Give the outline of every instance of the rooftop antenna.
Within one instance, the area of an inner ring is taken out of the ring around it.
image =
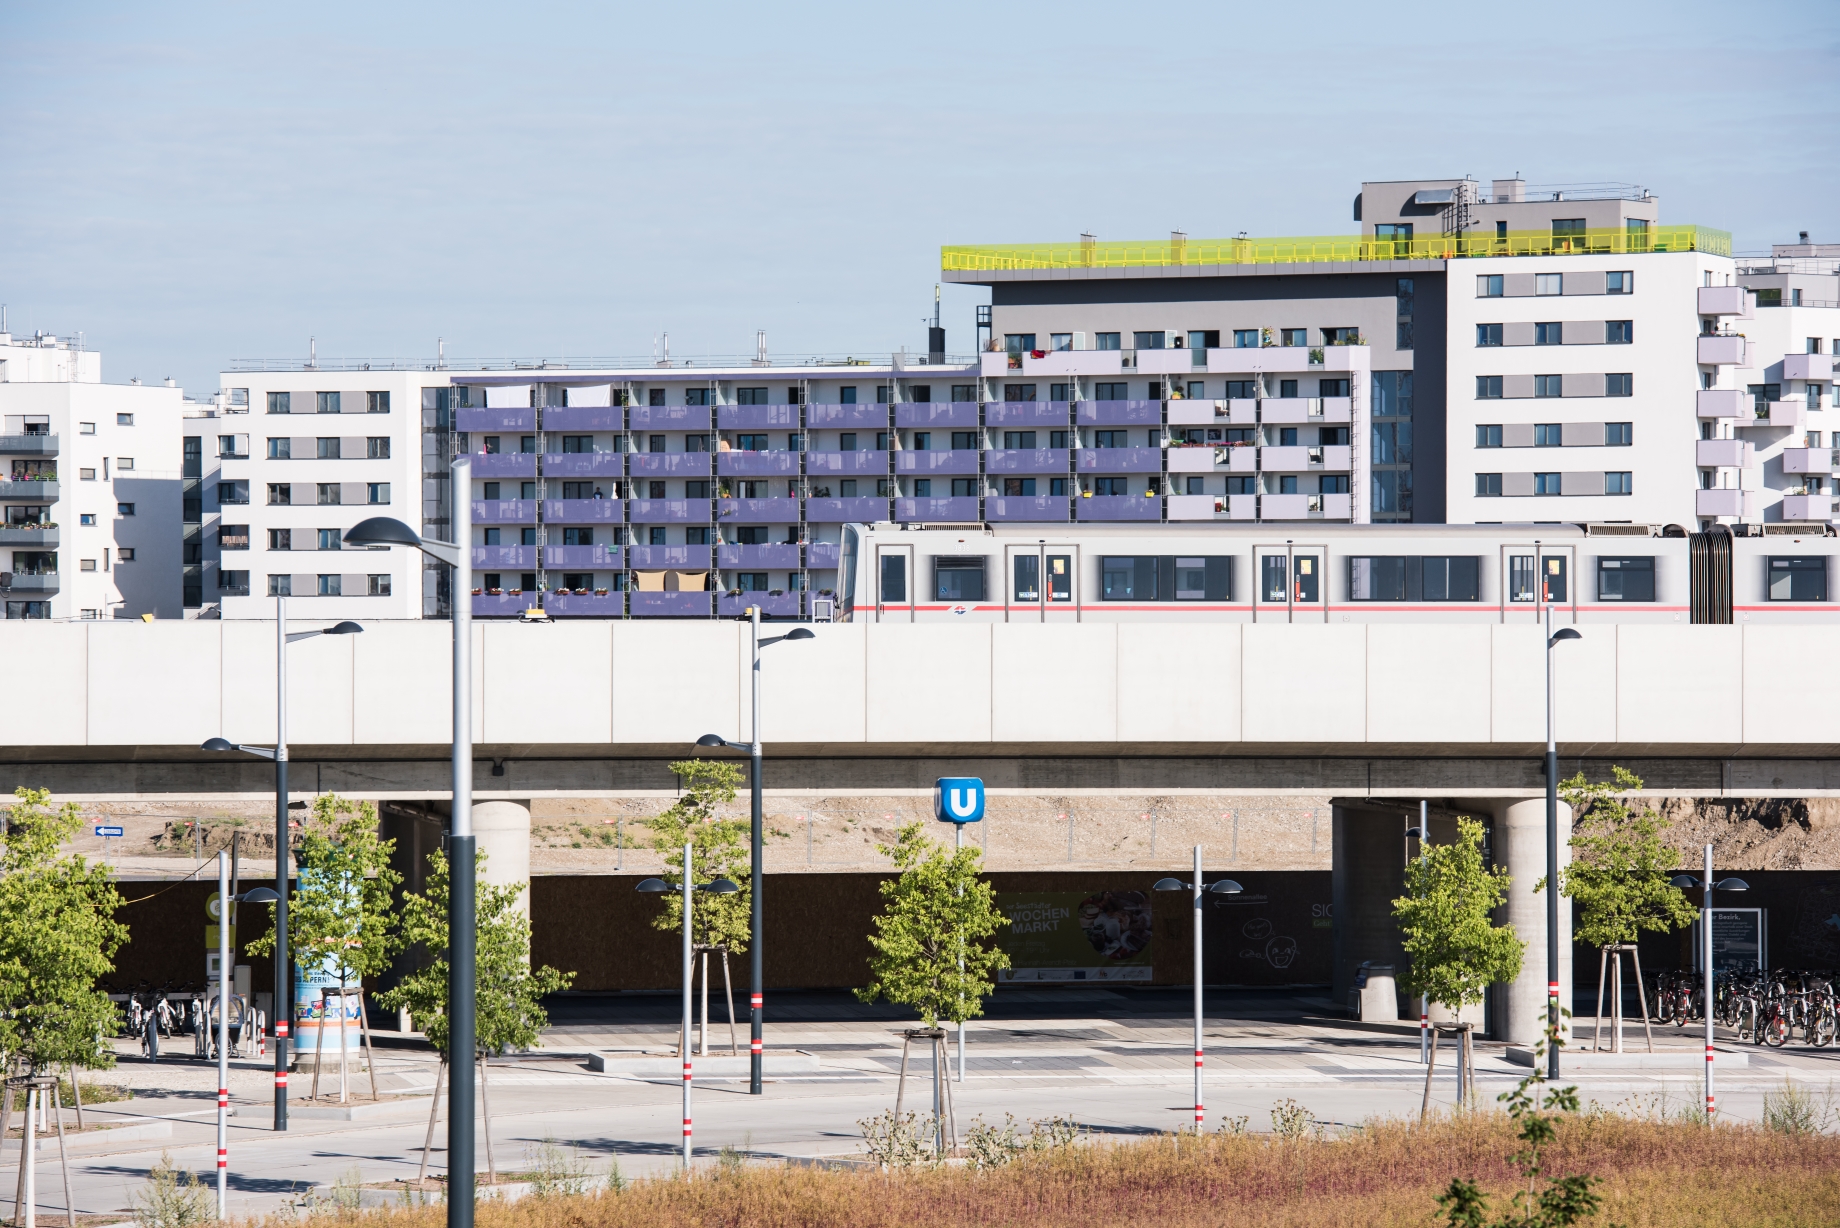
[[[444,346],[444,338],[437,338],[437,345],[438,351],[437,370],[445,370],[447,365],[445,361]]]
[[[317,369],[316,346],[316,337],[310,337],[310,357],[306,369],[313,370]]]
[[[936,328],[941,327],[941,290],[940,286],[937,282],[935,285],[935,309],[933,315],[932,326]]]
[[[756,347],[756,364],[761,365],[766,365],[768,360],[766,329],[757,330]]]

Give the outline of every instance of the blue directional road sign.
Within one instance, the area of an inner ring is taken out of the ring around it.
[[[937,820],[961,824],[982,821],[985,809],[985,784],[980,778],[938,778],[935,789],[935,812]]]
[[[96,826],[94,829],[94,834],[99,837],[122,837],[124,834],[124,828],[120,826]]]

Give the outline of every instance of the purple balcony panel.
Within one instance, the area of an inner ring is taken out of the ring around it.
[[[727,617],[743,617],[750,606],[759,606],[764,617],[772,616],[797,618],[803,614],[802,594],[797,592],[781,592],[778,596],[768,592],[744,592],[736,596],[722,594],[717,597],[717,614]]]
[[[834,569],[840,566],[841,546],[837,542],[812,542],[806,546],[806,567],[813,569]]]
[[[612,452],[572,453],[543,454],[543,471],[546,476],[567,478],[590,477],[620,477],[623,473],[624,455]]]
[[[491,434],[505,432],[532,431],[536,430],[536,410],[528,407],[506,408],[461,408],[454,411],[454,431]]]
[[[709,500],[634,499],[629,502],[629,518],[632,523],[673,523],[706,524],[711,522],[711,504]]]
[[[796,524],[799,519],[798,499],[789,497],[753,499],[722,499],[718,501],[717,518],[724,523],[747,524]]]
[[[940,451],[917,451],[909,450],[896,453],[897,472],[901,474],[977,474],[979,452],[971,449]]]
[[[708,570],[711,565],[712,548],[708,546],[650,546],[634,545],[628,549],[629,565],[634,569],[671,569]]]
[[[874,475],[885,476],[888,471],[888,453],[883,451],[821,452],[806,452],[806,473],[813,475]]]
[[[546,522],[554,524],[618,524],[624,520],[624,501],[616,499],[551,499],[543,501],[543,515]]]
[[[577,431],[584,432],[618,432],[624,429],[624,409],[620,407],[569,406],[544,408],[542,415],[543,429],[547,432]]]
[[[888,520],[889,500],[878,497],[850,497],[846,498],[811,498],[806,501],[806,520],[812,523],[876,522]]]
[[[595,544],[591,545],[547,545],[543,548],[544,568],[549,569],[619,570],[622,566],[622,547]]]
[[[993,402],[985,405],[985,422],[993,427],[1044,426],[1065,427],[1070,424],[1070,405],[1066,402]]]
[[[792,451],[719,451],[715,453],[717,474],[721,476],[756,477],[791,476],[799,474],[800,453]]]
[[[472,505],[472,520],[475,525],[536,524],[537,500],[473,500]]]
[[[716,547],[718,566],[724,568],[797,570],[800,566],[799,548],[798,544],[778,543],[774,544],[726,544]]]
[[[1088,474],[1117,474],[1160,473],[1162,469],[1162,448],[1133,448],[1083,449],[1077,451],[1078,472]]]
[[[538,562],[538,547],[534,545],[485,545],[472,547],[472,564],[475,569],[505,570],[522,569],[536,569]]]
[[[888,427],[889,406],[882,404],[826,404],[810,404],[806,408],[807,425],[815,429],[854,429],[859,428],[884,429]]]
[[[709,431],[712,425],[712,409],[707,406],[680,406],[634,406],[629,409],[631,429],[636,430],[669,431]]]
[[[1068,471],[1069,451],[1065,449],[1026,449],[1022,450],[992,450],[985,453],[986,471],[990,473],[1046,474],[1064,474]]]
[[[799,426],[799,406],[788,404],[774,405],[724,405],[717,408],[717,426],[723,430],[740,429],[747,430],[773,428],[797,430]]]
[[[514,595],[507,593],[496,595],[481,593],[471,596],[471,613],[477,617],[488,617],[519,616],[528,608],[539,607],[541,603],[540,594],[532,593]]]
[[[1161,497],[1123,496],[1092,496],[1075,499],[1077,519],[1083,522],[1108,521],[1157,521],[1161,520],[1162,502]]]
[[[1162,402],[1146,400],[1082,401],[1078,407],[1078,420],[1081,425],[1102,425],[1161,424]]]
[[[633,453],[629,455],[629,472],[634,476],[709,476],[712,470],[711,454],[706,452],[688,452],[676,453],[660,452],[656,453]]]
[[[974,497],[928,497],[924,498],[899,498],[895,500],[895,520],[899,522],[938,522],[969,523],[979,521],[978,499]]]
[[[711,592],[646,592],[636,591],[628,594],[630,614],[636,617],[707,617],[711,614]]]
[[[969,428],[978,426],[978,405],[973,402],[935,402],[931,403],[904,403],[896,406],[896,425],[900,427]]]
[[[988,521],[1025,522],[1047,522],[1066,523],[1068,516],[1068,498],[1064,496],[1001,496],[986,498],[985,503],[985,516]]]
[[[537,474],[537,453],[473,453],[471,460],[472,473],[475,478],[535,478]]]
[[[546,613],[552,617],[570,617],[589,616],[618,617],[625,612],[625,593],[611,592],[606,594],[551,594],[547,596],[544,607]]]

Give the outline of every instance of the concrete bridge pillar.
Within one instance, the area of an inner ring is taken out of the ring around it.
[[[1392,965],[1402,973],[1405,962],[1399,931],[1393,917],[1392,902],[1404,892],[1405,824],[1401,811],[1338,803],[1332,806],[1333,999],[1338,1006],[1347,1006],[1357,970],[1363,961]]]
[[[493,800],[475,802],[472,811],[473,824],[479,850],[487,855],[480,880],[495,885],[515,885],[526,889],[519,905],[528,913],[528,887],[530,879],[530,853],[531,813],[528,801]]]
[[[1491,805],[1494,816],[1492,850],[1495,862],[1506,867],[1512,879],[1502,918],[1527,945],[1520,976],[1499,989],[1500,1010],[1493,1030],[1498,1038],[1519,1044],[1532,1044],[1542,1036],[1547,1003],[1547,896],[1533,889],[1546,873],[1545,798],[1521,800],[1496,799]],[[1571,912],[1569,899],[1560,898],[1559,978],[1561,1007],[1571,1008],[1572,963]],[[1559,857],[1561,869],[1570,863],[1571,809],[1562,802],[1558,805]]]

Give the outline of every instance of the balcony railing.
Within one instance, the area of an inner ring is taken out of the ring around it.
[[[712,546],[673,546],[633,545],[629,549],[630,568],[636,569],[707,570],[711,567]]]
[[[796,431],[799,427],[799,406],[792,404],[773,405],[725,405],[718,407],[716,423],[719,429],[728,430],[788,429]],[[885,418],[886,407],[881,407]]]
[[[705,592],[682,592],[635,591],[628,594],[628,608],[633,617],[710,617],[713,593]]]
[[[800,453],[788,450],[774,451],[754,451],[719,450],[715,453],[718,476],[756,477],[795,476],[800,472]]]
[[[990,450],[984,454],[986,473],[1039,474],[1064,474],[1068,472],[1070,452],[1064,449],[1051,449]]]
[[[653,452],[629,454],[629,471],[635,477],[683,476],[700,477],[711,475],[712,470],[712,454],[707,452],[692,452],[674,453]]]
[[[799,520],[799,500],[791,497],[743,499],[726,498],[718,501],[717,518],[725,523],[746,524],[796,524]]]
[[[1066,401],[1035,401],[1031,402],[991,402],[984,406],[986,424],[994,427],[1067,427],[1070,421],[1071,405]]]
[[[628,503],[630,521],[634,523],[683,523],[706,524],[712,522],[711,501],[707,499],[687,500],[652,499],[633,499]]]
[[[707,406],[632,406],[629,411],[631,430],[647,429],[658,431],[707,431],[712,429],[712,408]]]
[[[985,499],[985,516],[991,522],[1027,522],[1064,523],[1068,520],[1069,497],[1060,495],[1044,496],[992,496]]]
[[[798,617],[803,614],[803,594],[795,591],[767,592],[749,592],[734,594],[725,593],[717,595],[716,605],[718,615],[726,617],[739,617],[746,616],[748,609],[756,606],[760,608],[763,616]]]
[[[543,596],[538,593],[513,593],[508,591],[496,594],[481,592],[473,594],[471,598],[471,609],[474,616],[489,617],[519,616],[527,609],[540,608]]]
[[[545,545],[542,550],[545,569],[617,570],[622,567],[622,547],[595,544],[585,545],[565,545]]]
[[[625,613],[625,593],[610,591],[606,593],[570,594],[555,593],[547,595],[544,602],[545,613],[552,617],[569,617],[588,616],[615,617]]]
[[[894,520],[904,523],[925,522],[973,523],[979,520],[978,498],[974,497],[946,497],[896,498],[895,503]]]
[[[538,501],[534,500],[472,500],[472,520],[475,525],[535,524],[537,520]]]
[[[1161,473],[1163,465],[1161,448],[1143,447],[1080,449],[1075,453],[1078,472],[1084,474],[1142,474]]]
[[[1162,405],[1161,401],[1137,400],[1091,400],[1079,402],[1077,418],[1080,425],[1114,426],[1119,425],[1159,425],[1162,420]]]
[[[814,403],[806,407],[806,424],[815,429],[888,429],[890,408],[885,404],[868,404]]]
[[[472,457],[471,465],[474,478],[536,478],[537,474],[538,455],[534,453],[475,453]]]
[[[536,430],[536,410],[529,407],[465,407],[454,410],[454,431],[493,434],[504,432],[531,432]]]
[[[850,497],[846,498],[811,498],[806,501],[806,520],[811,523],[833,523],[856,522],[869,523],[888,520],[889,514],[889,500],[881,497]]]
[[[31,546],[54,548],[60,543],[59,528],[55,525],[28,524],[0,524],[0,545]]]
[[[588,453],[548,453],[543,455],[543,469],[545,476],[557,478],[596,477],[618,477],[623,475],[623,454],[608,452]]]
[[[56,456],[59,451],[59,437],[55,435],[0,435],[0,455]]]
[[[543,429],[547,432],[577,431],[582,432],[618,432],[623,430],[624,409],[620,407],[565,406],[544,408],[542,416]]]
[[[841,546],[837,542],[812,542],[806,546],[806,565],[808,569],[834,569],[840,566]]]
[[[624,520],[624,501],[617,499],[549,499],[543,501],[543,516],[548,523],[589,525],[608,523],[617,524]]]
[[[896,454],[896,472],[903,475],[969,475],[978,473],[979,452],[972,449],[935,451],[903,451]]]
[[[810,451],[805,454],[807,474],[815,475],[886,475],[888,471],[888,453],[884,451]]]
[[[45,480],[0,481],[0,501],[51,501],[59,498],[59,484],[54,478]]]
[[[1081,521],[1160,521],[1162,514],[1162,498],[1154,496],[1095,496],[1082,496],[1074,501],[1076,517]]]
[[[484,545],[472,547],[472,564],[477,569],[535,569],[538,564],[538,547],[534,545]]]
[[[934,428],[973,428],[978,425],[979,407],[975,402],[935,402],[931,403],[904,403],[894,407],[897,427]]]
[[[718,567],[731,569],[796,570],[800,567],[800,546],[789,543],[768,543],[764,544],[723,544],[716,548]]]

